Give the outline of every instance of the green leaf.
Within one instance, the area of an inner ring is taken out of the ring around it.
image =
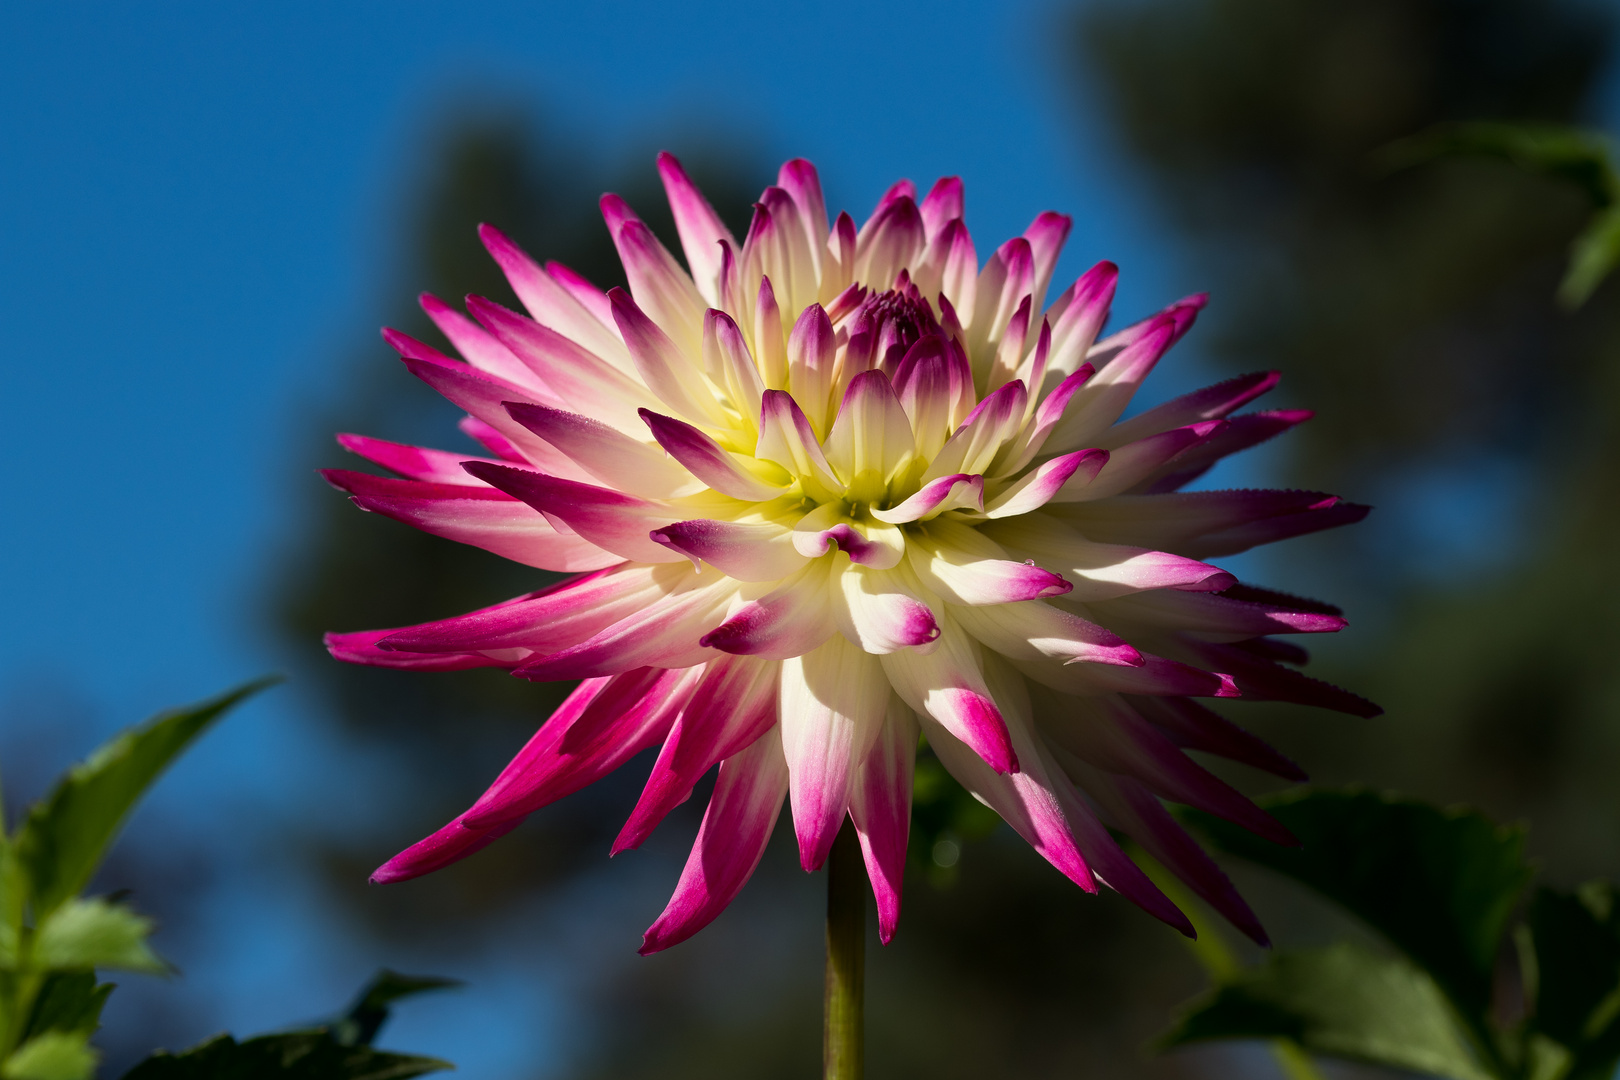
[[[147,946],[146,939],[154,927],[150,920],[121,905],[95,898],[69,900],[50,914],[39,928],[31,959],[37,968],[56,971],[107,967],[155,973],[165,972],[169,968]]]
[[[1613,144],[1601,133],[1563,126],[1476,122],[1440,126],[1386,147],[1378,156],[1378,164],[1389,171],[1410,167],[1444,156],[1472,155],[1502,157],[1529,171],[1539,171],[1571,181],[1581,187],[1599,209],[1620,202],[1620,179],[1615,172]]]
[[[97,1030],[102,1009],[114,986],[111,982],[98,984],[92,972],[60,972],[49,975],[35,1000],[27,1026],[22,1034],[25,1039],[52,1031],[83,1034],[87,1038]]]
[[[1189,816],[1217,846],[1297,880],[1347,908],[1385,936],[1434,978],[1474,1029],[1484,1036],[1496,954],[1517,900],[1533,874],[1524,857],[1524,830],[1499,826],[1471,810],[1441,810],[1426,804],[1364,791],[1298,790],[1261,801],[1303,844],[1297,848],[1279,847],[1225,822],[1198,813]]]
[[[448,1063],[434,1058],[380,1051],[368,1046],[345,1046],[324,1030],[255,1037],[240,1043],[224,1034],[180,1054],[155,1053],[124,1075],[123,1080],[321,1080],[402,1080],[454,1067]]]
[[[1474,1061],[1456,1029],[1443,996],[1429,977],[1401,959],[1379,955],[1346,942],[1323,950],[1274,953],[1263,966],[1246,972],[1197,1001],[1165,1041],[1170,1046],[1211,1039],[1234,1038],[1289,1039],[1313,1053],[1464,1080],[1490,1080]]]
[[[278,680],[263,679],[193,708],[161,715],[141,726],[123,732],[69,772],[45,801],[33,807],[15,842],[31,886],[35,919],[41,919],[84,888],[126,816],[147,788],[184,749],[227,709]]]
[[[1572,310],[1581,306],[1620,262],[1620,202],[1594,217],[1573,243],[1569,268],[1558,290],[1558,300],[1567,309]]]
[[[87,1045],[87,1035],[83,1033],[52,1031],[35,1037],[24,1044],[0,1065],[0,1078],[7,1080],[88,1080],[96,1067],[97,1053]]]
[[[347,1012],[332,1022],[327,1029],[341,1045],[358,1046],[370,1044],[390,1015],[389,1005],[395,1001],[417,994],[464,985],[457,980],[428,976],[410,976],[383,969],[362,990]]]
[[[23,925],[27,888],[15,847],[4,835],[0,835],[0,970],[14,967],[20,932]]]
[[[1620,1053],[1617,1019],[1620,1014],[1620,912],[1614,886],[1595,881],[1570,894],[1543,887],[1538,890],[1527,915],[1535,950],[1537,985],[1532,1028],[1568,1048],[1573,1058],[1571,1076],[1611,1076]]]

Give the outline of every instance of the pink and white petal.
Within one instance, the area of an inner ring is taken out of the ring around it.
[[[930,607],[907,588],[904,577],[896,573],[852,564],[834,570],[833,614],[840,631],[851,642],[870,654],[883,654],[906,648],[927,646],[939,637],[938,625]]]
[[[769,483],[744,465],[744,459],[724,449],[698,428],[677,419],[643,409],[640,414],[658,444],[694,477],[704,485],[731,497],[748,502],[766,501],[783,495],[783,485]]]
[[[588,478],[589,474],[563,454],[519,425],[506,414],[503,403],[507,401],[526,401],[530,397],[520,386],[486,375],[460,362],[434,360],[424,357],[401,357],[408,369],[453,403],[491,426],[518,448],[529,463],[558,475],[574,479]]]
[[[1050,662],[1010,661],[1032,681],[1068,694],[1091,696],[1110,693],[1140,695],[1219,697],[1238,697],[1239,693],[1231,677],[1145,652],[1140,666],[1121,666],[1081,662],[1058,665]]]
[[[1118,268],[1113,262],[1101,261],[1081,276],[1060,301],[1063,305],[1062,310],[1047,313],[1053,325],[1052,351],[1048,366],[1047,383],[1052,382],[1079,370],[1098,333],[1108,318],[1117,284]]]
[[[500,460],[521,465],[528,465],[527,461],[513,443],[485,422],[469,415],[460,419],[457,424],[459,430],[494,453]]]
[[[725,390],[743,422],[757,435],[756,425],[760,412],[765,385],[741,331],[731,317],[723,311],[711,310],[705,314],[703,349],[704,370]]]
[[[911,423],[918,453],[929,461],[940,452],[957,424],[970,414],[975,403],[971,370],[964,354],[941,334],[930,333],[923,336],[905,353],[893,376],[893,387]]]
[[[951,605],[950,616],[970,635],[987,647],[1011,659],[1022,661],[1057,660],[1063,664],[1077,661],[1133,667],[1140,667],[1146,662],[1138,650],[1113,632],[1079,616],[1040,601],[979,607]]]
[[[805,242],[815,261],[815,270],[818,278],[823,277],[823,267],[829,230],[827,211],[818,173],[813,164],[801,157],[785,162],[779,170],[777,186],[788,193],[797,208],[799,220],[805,232]]]
[[[949,510],[961,508],[978,511],[983,509],[983,477],[976,475],[956,473],[930,481],[909,497],[890,509],[869,511],[873,517],[893,525],[931,519]]]
[[[517,296],[534,320],[622,372],[629,372],[629,358],[611,323],[587,301],[590,291],[600,295],[600,291],[565,267],[553,263],[545,272],[507,236],[491,225],[479,225],[480,238],[503,272]]]
[[[1132,776],[1163,797],[1192,806],[1229,821],[1275,843],[1297,847],[1298,841],[1278,822],[1240,793],[1195,763],[1116,695],[1085,697],[1043,717],[1043,731],[1048,739],[1089,763],[1106,771]]]
[[[965,203],[963,184],[959,176],[949,176],[938,179],[920,205],[919,210],[927,236],[931,241],[950,221],[963,218]]]
[[[967,325],[969,348],[976,384],[984,386],[996,345],[1023,299],[1032,293],[1034,282],[1033,257],[1029,241],[1017,236],[1001,245],[978,274],[973,308],[962,311],[971,311],[971,319]]]
[[[1097,880],[1106,885],[1148,913],[1190,938],[1196,938],[1196,930],[1185,914],[1153,883],[1136,863],[1125,854],[1086,798],[1070,779],[1076,771],[1069,766],[1074,757],[1043,743],[1044,762],[1076,843]]]
[[[1046,452],[1061,452],[1099,444],[1105,431],[1123,412],[1145,378],[1175,341],[1177,325],[1173,315],[1161,314],[1149,322],[1145,331],[1104,364],[1092,363],[1098,370],[1071,399],[1061,418],[1049,432],[1045,445]]]
[[[685,350],[635,303],[625,290],[614,288],[608,292],[615,319],[645,385],[666,405],[690,421],[726,426],[727,420],[704,381],[695,359],[701,357],[702,317],[700,312],[690,348]]]
[[[636,430],[635,408],[657,404],[654,395],[640,383],[632,370],[629,374],[560,333],[483,298],[468,297],[468,309],[489,332],[535,372],[569,408],[633,434]]]
[[[673,522],[679,516],[669,505],[586,484],[521,469],[470,462],[467,471],[526,503],[551,519],[559,519],[583,538],[626,559],[654,563],[678,561],[683,557],[649,539],[648,532]]]
[[[992,391],[1012,380],[1024,362],[1026,341],[1031,327],[1032,296],[1026,295],[1017,308],[1000,336],[986,379],[985,386],[987,391]]]
[[[593,479],[622,492],[656,498],[677,497],[702,491],[703,483],[669,460],[664,452],[634,439],[603,423],[570,411],[523,403],[508,403],[506,410],[513,420],[563,453]]]
[[[1174,589],[1215,593],[1237,584],[1234,576],[1216,567],[1186,557],[1139,547],[1091,542],[1073,529],[1043,512],[985,523],[979,533],[1003,546],[1011,557],[1031,560],[1060,572],[1074,587],[1068,598],[1082,603],[1102,600],[1150,589]]]
[[[619,341],[611,314],[611,305],[604,290],[578,272],[556,260],[548,260],[545,266],[546,273],[593,318],[607,331],[612,340]],[[622,361],[622,370],[633,372],[627,352],[606,357],[617,364]]]
[[[831,608],[827,564],[814,561],[760,600],[745,602],[722,623],[703,637],[700,644],[728,653],[781,660],[808,652],[820,646],[837,632]]]
[[[1077,763],[1085,778],[1083,784],[1125,832],[1239,930],[1261,947],[1270,946],[1269,938],[1254,912],[1244,901],[1228,877],[1147,788],[1131,778],[1108,773]]]
[[[323,640],[331,656],[339,661],[356,664],[409,670],[442,671],[461,670],[483,667],[511,667],[521,662],[521,658],[512,660],[496,658],[480,653],[408,653],[379,649],[376,641],[393,634],[395,630],[380,630],[325,634]]]
[[[800,480],[806,495],[823,503],[842,494],[843,486],[831,469],[814,432],[804,414],[791,396],[783,390],[766,390],[762,398],[760,433],[755,456],[778,464]]]
[[[1077,529],[1092,541],[1147,547],[1200,559],[1235,554],[1251,547],[1361,520],[1371,508],[1318,492],[1250,489],[1116,497],[1078,504],[1049,504],[1045,511]]]
[[[886,945],[892,938],[898,922],[909,831],[914,770],[919,727],[916,716],[891,692],[882,730],[858,770],[850,791],[849,812],[859,838],[878,913],[880,940]]]
[[[697,562],[706,562],[728,576],[743,582],[776,581],[802,571],[808,561],[794,547],[792,530],[781,523],[770,521],[747,523],[698,519],[678,522],[651,532],[650,538]]]
[[[899,564],[906,551],[905,537],[896,526],[867,518],[858,525],[845,513],[843,503],[824,503],[801,518],[793,528],[793,543],[797,551],[806,558],[819,558],[836,549],[849,557],[851,561],[876,569],[887,570]]]
[[[1052,865],[1087,892],[1096,892],[1096,884],[1086,860],[1076,843],[1056,788],[1055,778],[1048,770],[1029,720],[1028,694],[1018,680],[997,669],[996,676],[998,699],[1009,714],[1008,726],[1027,766],[1009,774],[1000,774],[984,762],[981,757],[928,714],[919,714],[923,734],[941,763],[959,783],[991,808]]]
[[[832,324],[821,305],[812,302],[801,314],[793,326],[787,342],[788,372],[788,389],[804,411],[813,429],[819,432],[827,431],[834,377],[835,357],[835,337]]]
[[[1205,421],[1146,437],[1113,450],[1102,468],[1090,478],[1075,477],[1052,498],[1054,502],[1081,502],[1111,497],[1128,491],[1178,460],[1180,455],[1219,435],[1229,424],[1223,420]]]
[[[672,594],[690,589],[698,580],[691,568],[678,563],[650,566],[623,564],[616,567],[576,577],[546,589],[471,613],[392,631],[381,643],[382,648],[421,653],[490,651],[520,649],[545,655],[585,641],[603,629]]]
[[[1384,710],[1374,703],[1332,684],[1305,675],[1297,670],[1277,664],[1243,646],[1184,641],[1183,648],[1201,663],[1218,664],[1229,674],[1241,696],[1258,700],[1273,700],[1320,707],[1364,718],[1380,715]]]
[[[832,301],[855,283],[854,273],[855,255],[858,243],[858,233],[853,221],[847,212],[839,212],[827,241],[827,254],[823,259],[823,270],[819,300],[824,303]]]
[[[1221,419],[1272,389],[1279,381],[1280,373],[1275,370],[1239,376],[1179,397],[1108,428],[1100,437],[1099,445],[1111,448],[1168,430],[1205,420]]]
[[[409,479],[445,485],[488,486],[471,476],[460,466],[468,459],[467,455],[391,442],[353,434],[338,434],[335,439],[343,448],[363,458]],[[504,464],[492,460],[491,464]]]
[[[1072,587],[1061,576],[1039,566],[1008,560],[1004,550],[974,529],[946,519],[936,519],[908,537],[906,549],[910,564],[924,585],[951,603],[973,605],[1006,603],[1059,596],[1069,592]]]
[[[487,550],[522,564],[560,572],[593,571],[623,561],[623,556],[601,548],[582,536],[562,532],[529,506],[486,487],[437,485],[411,481],[397,481],[338,470],[326,470],[322,475],[335,486],[351,493],[354,503],[362,509],[389,517],[431,534]]]
[[[1103,450],[1089,449],[1065,454],[1048,460],[1016,481],[984,506],[984,514],[991,519],[1022,516],[1040,508],[1053,499],[1071,482],[1088,483],[1109,463],[1109,453]]]
[[[459,816],[444,827],[396,855],[373,872],[369,880],[376,884],[389,884],[407,880],[440,870],[477,852],[518,827],[525,819],[518,816],[491,828],[470,829]]]
[[[925,226],[912,196],[901,194],[880,204],[879,209],[863,228],[858,236],[854,272],[854,279],[880,291],[893,287],[900,272],[912,263],[923,251],[926,241]]]
[[[1073,220],[1069,215],[1047,211],[1038,215],[1022,235],[1030,243],[1034,273],[1033,296],[1033,312],[1043,311],[1044,300],[1059,256],[1072,230]]]
[[[920,479],[924,482],[956,472],[984,474],[1008,442],[1016,437],[1022,426],[1028,391],[1020,381],[1015,380],[1000,387],[978,403],[935,457]]]
[[[857,768],[881,734],[891,693],[879,660],[837,635],[809,653],[785,660],[781,665],[778,716],[790,777],[791,805],[803,869],[814,870],[822,866],[848,811],[851,785]]]
[[[692,182],[676,157],[668,152],[658,154],[657,165],[673,215],[680,241],[698,291],[710,308],[720,306],[719,282],[722,240],[735,245],[735,240],[701,192]]]
[[[1291,429],[1315,415],[1311,410],[1274,410],[1239,415],[1228,419],[1226,428],[1215,433],[1203,443],[1184,452],[1131,490],[1148,493],[1175,491],[1201,476],[1223,458],[1262,443]]]
[[[1162,631],[1166,630],[1195,632],[1202,640],[1235,641],[1268,634],[1336,632],[1348,624],[1344,617],[1312,611],[1295,610],[1283,605],[1245,600],[1216,594],[1157,589],[1094,604],[1092,609],[1099,619]]]
[[[663,742],[701,675],[701,670],[669,670],[641,668],[582,682],[502,771],[490,787],[462,817],[470,828],[488,828],[531,813],[595,782],[642,751]]]
[[[666,739],[638,803],[614,843],[610,854],[638,847],[671,810],[688,799],[697,781],[715,764],[744,750],[776,724],[777,694],[777,664],[740,657],[722,657],[707,663],[690,699]]]
[[[947,617],[939,622],[940,634],[937,646],[930,650],[905,649],[878,657],[893,688],[912,710],[930,717],[969,748],[995,773],[1017,772],[1020,762],[1006,723],[984,680],[980,650],[972,638]]]
[[[1063,378],[1032,412],[1020,431],[997,456],[996,468],[1003,475],[1015,473],[1024,468],[1044,447],[1052,431],[1061,419],[1069,403],[1094,374],[1091,364],[1082,364],[1079,369]]]
[[[715,583],[672,594],[611,625],[581,643],[533,660],[513,672],[516,676],[534,681],[554,681],[616,674],[639,667],[687,668],[715,657],[702,641],[708,628],[713,627],[736,596],[736,583],[723,578]]]
[[[418,299],[423,310],[469,364],[488,374],[525,388],[527,392],[546,404],[561,405],[560,399],[520,360],[490,334],[470,319],[431,294],[423,292]]]
[[[1130,706],[1182,748],[1214,754],[1270,773],[1285,779],[1302,782],[1309,778],[1300,767],[1252,734],[1206,707],[1188,699],[1173,697],[1134,697],[1126,699]]]
[[[688,355],[696,356],[700,351],[703,313],[708,308],[692,279],[645,224],[633,216],[625,217],[630,211],[616,195],[602,196],[601,204],[629,283],[629,292],[635,299],[635,305]],[[635,360],[635,351],[615,303],[615,319]]]
[[[889,480],[915,458],[915,443],[910,421],[886,374],[874,370],[860,373],[851,380],[827,438],[825,448],[827,460],[837,474],[844,478],[853,500],[869,501],[885,491]]]
[[[778,726],[721,765],[719,777],[694,846],[669,905],[647,931],[640,952],[645,956],[682,942],[712,922],[748,881],[762,856],[788,790],[788,772]]]
[[[770,279],[767,275],[761,279],[754,305],[754,354],[767,389],[784,390],[788,387],[788,363],[785,332],[780,308]]]

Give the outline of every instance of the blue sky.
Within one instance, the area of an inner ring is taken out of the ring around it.
[[[7,63],[0,66],[0,300],[9,348],[0,417],[12,504],[0,530],[6,619],[0,626],[0,707],[46,688],[76,704],[84,719],[63,737],[60,754],[76,754],[119,725],[260,674],[276,662],[253,625],[254,575],[289,534],[295,486],[317,482],[293,467],[304,415],[333,397],[338,362],[390,304],[397,223],[434,123],[454,102],[519,99],[605,164],[670,132],[708,132],[759,146],[762,161],[802,154],[819,164],[830,199],[861,216],[893,178],[962,174],[975,235],[999,241],[1048,207],[1074,213],[1077,226],[1060,277],[1108,256],[1124,266],[1120,309],[1134,315],[1193,289],[1107,149],[1107,136],[1063,68],[1061,8],[1044,0],[917,6],[850,4],[739,4],[283,3],[25,4],[7,10]],[[229,844],[242,822],[295,818],[300,800],[339,785],[295,686],[264,697],[219,731],[164,784],[152,812],[180,815],[202,803],[230,868],[219,917],[254,919],[258,943],[218,950],[186,976],[215,1009],[208,1023],[256,1031],[317,1011],[304,986],[340,995],[378,960],[350,952],[273,859]],[[456,1059],[474,1080],[557,1050],[546,1022],[519,1035],[481,1005],[503,994],[524,1016],[551,1015],[548,985],[542,980],[411,1007],[393,1042]]]

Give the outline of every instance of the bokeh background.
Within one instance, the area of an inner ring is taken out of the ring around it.
[[[1050,207],[1076,216],[1062,279],[1105,257],[1122,264],[1121,319],[1206,288],[1214,303],[1148,385],[1149,403],[1233,372],[1282,369],[1281,405],[1316,408],[1311,425],[1207,477],[1207,486],[1306,485],[1377,505],[1365,525],[1229,561],[1246,578],[1345,604],[1353,627],[1316,647],[1313,670],[1388,707],[1371,722],[1282,705],[1230,709],[1327,783],[1363,782],[1532,823],[1531,847],[1557,884],[1620,874],[1620,575],[1620,284],[1611,282],[1573,316],[1551,302],[1569,244],[1591,210],[1580,190],[1491,160],[1453,160],[1390,176],[1370,164],[1377,148],[1443,120],[1514,119],[1620,128],[1617,11],[1599,0],[1012,0],[997,4],[220,4],[12,6],[0,41],[0,316],[5,320],[0,749],[12,809],[119,726],[273,669],[292,679],[232,717],[174,770],[135,819],[101,885],[135,889],[180,977],[125,980],[101,1036],[111,1077],[153,1046],[184,1047],[217,1030],[262,1031],[332,1010],[378,965],[465,978],[467,988],[403,1005],[383,1043],[456,1060],[468,1079],[817,1076],[822,885],[778,842],[741,899],[704,935],[650,960],[633,951],[678,875],[703,799],[674,814],[645,849],[607,861],[607,845],[635,798],[638,767],[547,810],[495,848],[433,878],[380,890],[365,873],[466,805],[563,693],[487,671],[427,676],[347,668],[325,659],[318,633],[438,618],[536,586],[531,572],[355,511],[312,472],[344,461],[335,430],[462,448],[453,410],[399,369],[377,326],[426,334],[415,293],[506,295],[472,228],[485,219],[605,285],[620,280],[594,198],[614,189],[663,229],[653,154],[677,151],[740,235],[753,197],[789,155],[816,161],[832,203],[862,217],[889,182],[960,173],[981,251]],[[1266,1054],[1236,1045],[1151,1057],[1142,1049],[1203,978],[1175,935],[1115,897],[1085,898],[1005,831],[934,820],[951,845],[916,852],[900,935],[869,957],[871,1075],[895,1078],[1276,1076]],[[1235,866],[1277,940],[1300,944],[1353,930],[1301,895]]]

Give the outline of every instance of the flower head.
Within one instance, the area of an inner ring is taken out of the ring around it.
[[[1304,651],[1271,635],[1333,631],[1345,625],[1335,608],[1247,586],[1205,560],[1363,517],[1366,509],[1314,491],[1179,491],[1221,458],[1308,419],[1304,411],[1235,412],[1276,383],[1275,372],[1235,378],[1120,421],[1139,384],[1193,322],[1205,299],[1192,296],[1102,339],[1118,271],[1104,261],[1045,304],[1070,218],[1048,212],[979,265],[956,177],[940,180],[920,203],[909,181],[892,186],[862,227],[842,213],[829,225],[816,170],[802,159],[784,165],[739,245],[671,155],[659,160],[689,271],[615,195],[601,201],[631,289],[603,292],[561,264],[538,265],[493,227],[481,232],[528,314],[472,296],[468,318],[428,295],[422,306],[463,359],[388,330],[407,367],[468,413],[462,428],[490,451],[480,458],[341,435],[343,446],[404,478],[329,471],[361,507],[570,579],[474,613],[406,628],[328,636],[333,655],[351,662],[434,671],[494,665],[531,680],[582,681],[472,808],[376,871],[378,882],[426,874],[486,846],[536,811],[656,746],[651,776],[613,851],[637,846],[714,766],[719,774],[688,865],[642,951],[667,948],[712,921],[751,876],[786,800],[806,870],[820,866],[847,816],[858,832],[887,942],[897,923],[919,733],[955,777],[1085,891],[1103,881],[1175,927],[1190,924],[1119,849],[1105,824],[1128,833],[1238,926],[1259,939],[1260,925],[1223,875],[1172,819],[1160,800],[1189,804],[1286,843],[1287,831],[1183,752],[1196,749],[1297,778],[1298,768],[1194,698],[1277,698],[1370,715],[1368,702],[1296,672]]]

